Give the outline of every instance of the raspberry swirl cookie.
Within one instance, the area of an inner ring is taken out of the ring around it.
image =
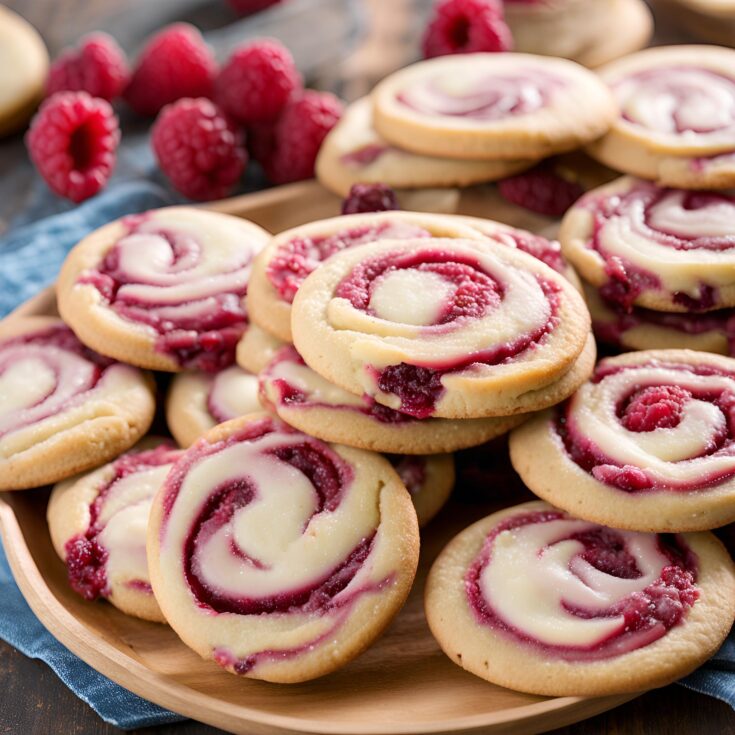
[[[153,588],[167,620],[189,647],[233,673],[274,682],[299,682],[334,671],[365,649],[382,631],[405,601],[417,569],[419,543],[417,517],[408,492],[387,460],[375,454],[322,442],[293,430],[265,414],[256,414],[215,427],[178,460],[154,502],[149,527],[148,550]]]
[[[414,212],[392,211],[359,215],[349,215],[313,222],[281,233],[272,240],[255,261],[248,294],[248,309],[253,322],[285,342],[291,342],[291,305],[302,282],[322,262],[334,254],[359,245],[385,239],[410,239],[436,237],[481,238],[480,234],[473,228],[445,215],[422,214]]]
[[[177,442],[182,446],[187,447],[216,425],[247,414],[261,411],[262,407],[258,395],[259,388],[257,376],[235,365],[213,374],[199,372],[181,373],[174,376],[170,386],[166,402],[166,419],[168,427]]]
[[[289,344],[279,339],[256,324],[251,322],[238,344],[236,350],[236,362],[245,370],[252,373],[259,373],[274,357],[277,352]]]
[[[624,177],[583,196],[565,215],[559,234],[564,253],[587,281],[600,289],[600,295],[606,300],[627,309],[634,305],[656,310],[680,312],[707,311],[735,306],[735,197],[732,193],[693,191],[661,188],[651,182]]]
[[[98,466],[131,447],[148,430],[155,410],[154,382],[138,369],[102,357],[84,346],[61,320],[48,317],[13,317],[0,324],[0,490],[25,489],[59,481],[79,472]]]
[[[322,440],[375,451],[410,454],[429,454],[452,451],[481,444],[505,433],[525,420],[523,415],[461,420],[433,418],[417,419],[378,403],[372,397],[355,395],[330,382],[308,367],[295,349],[289,346],[282,349],[259,375],[261,399],[264,404],[290,425]]]
[[[165,443],[154,447],[131,452],[89,474],[57,484],[51,495],[47,512],[49,528],[54,548],[67,567],[70,586],[86,600],[106,599],[126,614],[152,621],[166,622],[151,589],[146,552],[147,525],[152,500],[172,466],[183,452]],[[146,441],[149,447],[157,442]]]
[[[445,158],[416,154],[391,145],[374,130],[372,123],[372,104],[370,98],[364,98],[348,106],[339,122],[326,137],[319,151],[315,168],[317,179],[327,188],[345,198],[353,185],[359,183],[383,183],[395,189],[466,186],[477,183],[501,179],[533,166],[533,160],[472,160]]]
[[[722,544],[710,533],[659,535],[616,530],[578,519],[541,502],[530,502],[490,515],[464,530],[439,555],[428,576],[425,601],[428,624],[445,653],[456,663],[481,678],[512,689],[546,696],[591,696],[640,691],[667,684],[695,669],[712,655],[728,635],[735,613],[735,568]]]
[[[308,365],[328,380],[357,395],[367,394],[379,403],[419,419],[431,417],[459,419],[514,415],[554,404],[575,390],[590,372],[594,353],[589,316],[581,296],[565,279],[543,263],[524,252],[486,240],[415,240],[375,242],[333,256],[306,279],[295,298],[292,318],[295,346]]]
[[[605,66],[600,73],[613,92],[620,106],[620,114],[609,133],[588,147],[590,154],[613,168],[667,185],[682,188],[723,188],[735,186],[735,76],[735,51],[711,46],[674,46],[648,49]]]
[[[511,435],[510,446],[513,466],[533,492],[552,503],[589,520],[632,530],[670,532],[709,529],[735,521],[735,427],[731,418],[735,399],[735,359],[687,350],[652,350],[629,353],[601,361],[592,377],[564,404],[534,417]]]
[[[83,342],[104,354],[142,367],[175,372],[184,369],[215,371],[232,364],[237,342],[249,323],[242,299],[246,294],[253,257],[271,239],[269,234],[250,222],[223,214],[185,207],[170,207],[122,218],[90,234],[71,251],[62,268],[57,285],[59,312]]]
[[[433,455],[389,455],[389,459],[409,493],[416,510],[419,526],[424,527],[434,518],[448,500],[455,483],[455,472],[453,454],[435,454]]]
[[[372,93],[374,124],[379,134],[398,147],[424,155],[473,159],[534,159],[573,149],[604,134],[615,118],[617,110],[611,94],[594,74],[571,61],[525,54],[489,53],[446,56],[421,62],[400,70],[381,82]]]

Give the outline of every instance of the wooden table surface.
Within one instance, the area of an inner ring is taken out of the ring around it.
[[[112,735],[120,730],[102,722],[89,707],[70,692],[44,663],[28,659],[0,640],[0,732],[16,735]],[[674,735],[735,733],[735,712],[726,704],[674,685],[644,695],[616,709],[570,727],[554,731],[558,735]],[[109,30],[120,38],[132,39],[153,28],[164,18],[173,19],[183,0],[50,0],[5,0],[5,4],[18,11],[38,27],[53,54],[76,39],[80,33],[97,28]],[[341,66],[341,90],[347,97],[362,95],[367,87],[388,70],[409,60],[415,52],[416,35],[419,25],[410,0],[362,0],[372,21],[370,34]],[[21,136],[0,143],[0,164],[3,176],[13,176],[13,166],[26,165]],[[180,724],[135,730],[140,735],[213,735],[221,731],[190,721]],[[229,11],[222,7],[222,0],[186,0],[187,17],[227,20]],[[671,28],[665,17],[658,17],[658,38],[686,40],[686,36]],[[126,51],[137,45],[128,39]]]

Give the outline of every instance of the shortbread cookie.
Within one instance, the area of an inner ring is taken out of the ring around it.
[[[455,478],[454,460],[452,454],[435,454],[433,455],[389,455],[389,459],[409,493],[416,510],[419,526],[424,527],[434,518],[448,500],[454,486]]]
[[[357,396],[331,383],[306,365],[296,350],[290,346],[282,349],[259,375],[261,398],[282,420],[296,428],[322,440],[375,451],[406,454],[429,454],[452,451],[482,444],[509,431],[526,419],[523,415],[461,420],[434,418],[416,419],[380,404],[367,395]]]
[[[272,240],[255,261],[248,294],[248,309],[253,322],[285,342],[292,342],[291,325],[291,304],[302,282],[320,263],[336,253],[355,246],[383,239],[413,239],[421,237],[481,238],[480,232],[451,217],[413,212],[391,211],[390,212],[349,215],[313,222],[281,233]]]
[[[374,123],[378,132],[397,147],[427,155],[472,159],[534,159],[573,149],[604,134],[615,118],[617,110],[610,92],[595,74],[568,60],[514,53],[489,53],[446,56],[420,62],[396,72],[378,84],[372,94]]]
[[[70,586],[86,600],[106,599],[126,614],[152,621],[166,622],[151,589],[146,552],[147,525],[152,500],[172,466],[183,452],[165,443],[147,441],[149,448],[135,450],[88,474],[68,480],[56,485],[51,495],[47,511],[49,529],[54,548],[67,567]]]
[[[505,18],[513,34],[514,50],[519,52],[564,57],[589,67],[596,67],[643,48],[650,38],[653,28],[652,14],[643,0],[575,0],[532,2],[525,0],[504,0]]]
[[[626,309],[634,305],[661,311],[706,311],[735,307],[735,195],[727,192],[705,192],[661,188],[651,182],[624,177],[583,196],[565,215],[559,233],[564,253],[587,281],[599,289],[603,298]]]
[[[594,287],[585,286],[584,293],[591,316],[593,330],[597,339],[609,345],[628,350],[663,349],[689,349],[735,356],[735,309],[727,309],[703,313],[686,313],[662,312],[636,307],[627,310],[605,302]]]
[[[575,518],[542,502],[529,502],[483,518],[455,537],[436,559],[427,581],[425,602],[428,623],[444,652],[462,668],[497,685],[533,694],[551,696],[597,696],[646,690],[673,682],[706,661],[725,640],[735,617],[735,567],[721,542],[708,532],[669,536],[615,530]]]
[[[243,369],[252,373],[259,373],[273,358],[277,352],[288,344],[260,327],[252,321],[238,343],[236,350],[236,361]]]
[[[564,278],[537,259],[521,251],[486,240],[417,239],[371,243],[334,255],[307,278],[294,299],[292,320],[295,346],[308,365],[328,380],[359,396],[365,393],[381,404],[418,418],[479,418],[510,415],[538,409],[559,401],[558,385],[581,358],[586,368],[575,379],[587,374],[589,354],[583,351],[590,335],[590,318],[581,296]]]
[[[143,367],[174,372],[185,368],[215,371],[232,364],[237,342],[247,326],[248,320],[243,301],[247,288],[253,257],[270,240],[270,234],[244,219],[188,207],[170,207],[122,218],[99,229],[85,238],[71,251],[62,268],[57,285],[57,293],[60,313],[82,341],[103,354]]]
[[[187,447],[217,424],[251,413],[263,411],[258,395],[259,386],[257,376],[235,365],[214,374],[198,372],[181,373],[174,376],[170,386],[166,402],[166,420],[170,432],[181,446]]]
[[[628,353],[601,361],[592,377],[564,404],[534,417],[511,435],[510,446],[513,466],[533,492],[557,506],[583,518],[619,528],[646,531],[672,532],[710,529],[735,521],[735,436],[730,415],[735,401],[735,359],[718,355],[685,350],[650,350]]]
[[[325,187],[341,196],[347,196],[352,186],[357,183],[383,183],[395,189],[465,186],[504,178],[532,166],[534,160],[472,160],[445,158],[416,154],[391,145],[374,130],[372,123],[372,104],[370,98],[362,98],[348,107],[339,122],[326,137],[320,149],[315,168],[317,178]]]
[[[588,147],[589,153],[611,167],[637,176],[680,188],[722,188],[735,186],[735,165],[731,157],[735,152],[735,51],[714,46],[674,46],[648,49],[605,66],[600,73],[615,95],[622,110],[609,133]]]
[[[49,65],[48,53],[38,32],[20,16],[0,5],[0,136],[13,132],[24,125],[43,96],[45,83]]]
[[[150,426],[155,409],[153,380],[138,369],[104,358],[85,347],[59,319],[48,317],[11,317],[0,324],[0,490],[20,490],[56,482],[102,464],[134,445]]]
[[[312,679],[337,669],[364,650],[384,629],[408,596],[418,562],[419,540],[416,514],[409,495],[389,461],[377,454],[325,443],[295,431],[264,413],[216,426],[178,460],[153,503],[147,544],[154,592],[169,623],[189,647],[233,673],[274,682],[296,682]]]

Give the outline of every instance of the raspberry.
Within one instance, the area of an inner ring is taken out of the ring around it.
[[[242,175],[247,161],[247,157],[242,136],[229,122],[223,114],[210,100],[202,98],[192,99],[185,98],[165,107],[158,116],[152,128],[152,146],[163,172],[167,175],[175,189],[191,199],[206,200],[221,198],[227,195]]]
[[[323,139],[340,118],[343,110],[341,100],[329,93],[306,90],[300,97],[289,103],[276,125],[275,134],[275,148],[269,159],[263,162],[267,176],[273,183],[280,184],[313,177],[314,172],[314,163]]]
[[[184,97],[211,97],[216,70],[216,64],[213,54],[195,27],[185,23],[176,23],[165,28],[148,41],[141,54],[129,85],[125,92],[125,98],[132,108],[141,115],[152,116],[159,112],[165,105]]]
[[[289,50],[276,41],[266,40],[246,45],[235,50],[215,81],[215,99],[225,112],[244,125],[274,122],[288,103],[290,99],[302,86],[302,81]]]
[[[353,185],[342,204],[342,214],[351,214],[395,210],[399,209],[395,191],[390,187],[384,184],[358,184]]]
[[[529,171],[510,177],[499,182],[499,192],[503,198],[512,203],[534,212],[553,217],[561,216],[585,191],[579,183],[564,178],[556,172],[547,164],[541,164]]]
[[[110,101],[121,95],[128,81],[129,71],[126,56],[113,37],[105,33],[98,32],[85,37],[78,48],[65,50],[53,63],[50,68],[46,91],[47,97],[59,91],[87,91],[90,95]]]
[[[98,193],[107,183],[115,165],[116,151],[120,138],[118,121],[110,104],[103,99],[91,97],[87,92],[58,92],[45,101],[34,118],[26,137],[26,143],[31,159],[41,175],[54,192],[75,202],[80,202]]]
[[[240,15],[249,15],[258,12],[274,5],[279,4],[283,0],[228,0],[229,5]]]
[[[425,31],[422,41],[422,49],[425,58],[460,53],[509,51],[512,47],[512,36],[503,16],[502,5],[494,0],[442,0],[434,7],[434,14]]]
[[[625,407],[622,416],[622,425],[630,431],[639,432],[646,432],[661,428],[675,428],[680,422],[683,408],[687,401],[692,398],[692,394],[687,390],[675,385],[658,385],[645,388],[633,394]]]

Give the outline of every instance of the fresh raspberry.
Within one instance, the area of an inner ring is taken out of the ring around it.
[[[422,41],[422,49],[425,58],[461,53],[509,51],[513,46],[511,33],[504,19],[501,3],[491,0],[441,0],[435,7],[433,16],[426,29]]]
[[[120,138],[118,121],[110,104],[103,99],[91,97],[87,92],[58,92],[45,101],[34,118],[26,137],[26,144],[32,161],[49,186],[54,192],[75,202],[80,202],[96,194],[105,186],[111,175],[116,161],[116,151]]]
[[[390,187],[384,184],[358,184],[353,185],[342,204],[342,214],[351,214],[395,210],[399,209],[395,191]]]
[[[275,135],[275,147],[270,159],[263,162],[268,177],[273,183],[280,184],[308,178],[314,176],[314,163],[323,139],[340,118],[343,111],[343,106],[340,100],[330,93],[306,90],[301,96],[288,105],[276,124]]]
[[[59,91],[87,91],[90,95],[110,101],[121,95],[129,79],[128,63],[124,53],[115,40],[106,33],[98,32],[85,37],[78,48],[67,49],[54,61],[50,68],[46,91],[47,97]]]
[[[228,0],[229,5],[240,15],[249,15],[260,11],[277,4],[279,4],[284,0]]]
[[[302,80],[289,51],[277,41],[265,40],[243,46],[235,50],[215,81],[215,99],[225,112],[244,125],[271,123],[276,120],[295,93],[302,88]]]
[[[141,115],[152,116],[158,113],[164,106],[184,97],[211,97],[217,69],[215,60],[211,50],[204,41],[198,29],[188,23],[176,23],[165,28],[148,41],[139,58],[131,80],[125,92],[125,98],[132,108]]]
[[[176,190],[191,199],[206,200],[221,198],[227,195],[242,175],[247,161],[247,156],[242,136],[229,122],[222,112],[210,100],[203,98],[191,99],[185,98],[163,108],[152,128],[152,146],[160,166]]]
[[[661,428],[675,428],[680,422],[684,405],[692,398],[692,394],[687,390],[675,385],[658,385],[645,388],[633,394],[625,407],[621,418],[623,426],[630,431],[639,432],[646,432]]]
[[[585,191],[578,182],[569,180],[561,176],[549,164],[541,164],[530,170],[503,180],[498,183],[500,195],[511,203],[540,214],[553,217],[562,216]]]

